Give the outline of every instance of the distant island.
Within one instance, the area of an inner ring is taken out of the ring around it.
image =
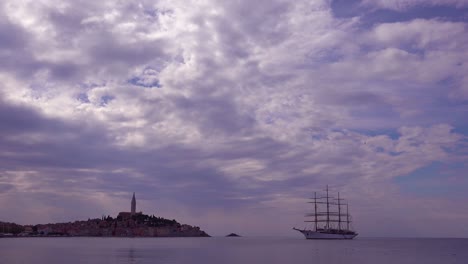
[[[235,233],[231,233],[227,235],[225,236],[227,237],[241,237],[241,236]]]
[[[120,212],[116,218],[109,216],[104,216],[100,218],[64,223],[43,224],[33,225],[20,225],[13,223],[0,222],[0,237],[35,236],[80,236],[113,237],[209,237],[209,235],[198,227],[179,223],[175,220],[171,220],[151,215],[146,215],[141,212],[136,212],[136,203],[135,194],[133,194],[130,212]]]

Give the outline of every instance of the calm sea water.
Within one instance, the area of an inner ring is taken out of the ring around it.
[[[309,263],[322,263],[333,264],[337,263],[356,264],[370,263],[375,264],[407,264],[411,263],[432,264],[468,263],[468,239],[381,239],[361,238],[349,241],[335,241],[327,240],[323,241],[307,240],[300,238],[256,238],[248,237],[236,238],[215,237],[211,238],[6,238],[0,239],[0,264],[26,264],[33,263],[37,264],[90,263],[142,263],[198,263],[202,264],[215,263],[266,263],[270,264],[277,263]]]

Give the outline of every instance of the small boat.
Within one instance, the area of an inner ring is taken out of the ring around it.
[[[310,229],[299,229],[294,227],[293,229],[302,233],[306,239],[352,239],[358,235],[356,232],[351,229],[350,225],[351,221],[351,217],[349,213],[349,207],[345,200],[341,198],[339,192],[337,198],[329,196],[329,190],[327,185],[326,190],[326,196],[317,197],[317,193],[314,191],[314,197],[310,203],[314,203],[314,212],[304,215],[312,219],[304,221],[313,223],[314,227]],[[346,210],[344,213],[344,206]]]

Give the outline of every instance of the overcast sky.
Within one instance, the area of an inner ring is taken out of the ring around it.
[[[234,232],[244,235],[281,235],[302,236],[291,227],[305,227],[303,215],[312,209],[307,199],[327,185],[349,200],[355,228],[363,236],[468,236],[468,0],[256,0],[220,1],[159,0],[119,1],[3,0],[0,4],[0,221],[34,224],[93,218],[130,210],[131,194],[136,192],[138,210],[199,226],[213,236]]]

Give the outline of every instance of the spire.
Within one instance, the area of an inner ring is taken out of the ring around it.
[[[133,195],[131,203],[131,215],[134,215],[136,212],[136,202],[135,193],[133,193]]]

